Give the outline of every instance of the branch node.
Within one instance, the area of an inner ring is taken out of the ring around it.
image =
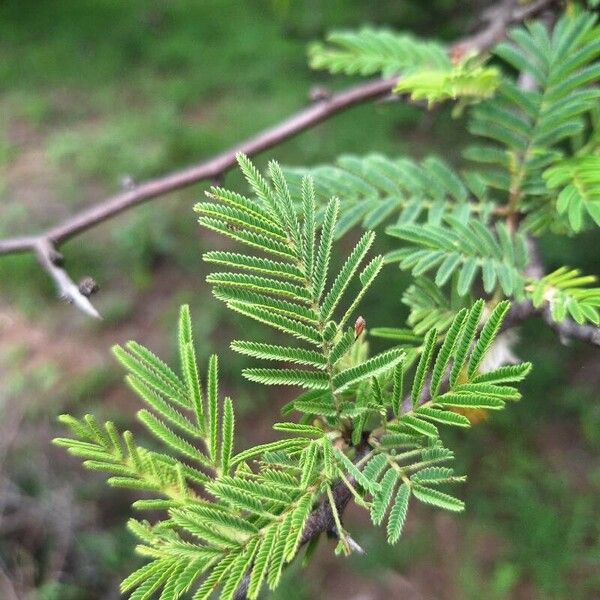
[[[332,95],[331,91],[327,87],[317,85],[310,88],[308,97],[309,97],[310,102],[314,103],[325,100],[329,100]]]
[[[80,293],[84,296],[88,298],[99,290],[99,286],[95,280],[91,277],[88,276],[79,281],[78,288]]]
[[[137,185],[134,179],[131,175],[126,175],[121,178],[121,187],[123,191],[131,191],[135,189]]]

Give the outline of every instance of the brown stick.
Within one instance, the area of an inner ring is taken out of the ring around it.
[[[37,236],[30,236],[0,240],[0,254],[33,251],[41,239],[47,240],[56,246],[100,223],[120,213],[146,201],[189,186],[201,181],[218,179],[236,164],[236,155],[241,152],[251,156],[273,147],[327,119],[338,113],[357,105],[382,96],[390,92],[396,82],[396,78],[373,81],[347,89],[298,112],[274,127],[270,128],[218,155],[196,165],[139,185],[130,190],[117,194],[74,215]]]

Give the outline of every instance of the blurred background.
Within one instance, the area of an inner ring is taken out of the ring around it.
[[[0,236],[34,232],[120,189],[124,178],[140,181],[201,160],[278,121],[305,104],[312,85],[343,86],[350,82],[308,71],[305,45],[333,28],[381,24],[451,41],[474,29],[483,1],[435,0],[427,3],[392,0],[246,0],[3,0],[0,4]],[[275,437],[269,428],[288,397],[240,379],[244,358],[227,350],[243,322],[210,297],[200,254],[219,242],[197,229],[191,208],[207,187],[201,184],[134,209],[72,240],[62,248],[74,279],[92,274],[102,288],[94,302],[105,319],[97,323],[56,299],[52,284],[30,255],[0,258],[0,600],[86,600],[118,598],[118,582],[142,562],[133,553],[134,540],[125,529],[133,494],[105,487],[103,476],[84,471],[79,462],[49,443],[62,432],[55,419],[62,412],[114,419],[120,427],[136,429],[134,414],[138,406],[110,352],[110,346],[133,338],[174,362],[174,324],[179,304],[190,302],[201,361],[214,351],[220,352],[225,390],[234,398],[240,420],[238,447]],[[490,599],[591,599],[600,597],[600,369],[597,351],[581,345],[565,346],[539,321],[524,326],[515,350],[522,359],[534,361],[535,370],[524,386],[525,400],[464,433],[448,432],[447,439],[469,479],[459,493],[467,502],[467,513],[456,516],[414,505],[400,544],[389,548],[382,532],[371,528],[364,513],[348,510],[345,521],[368,555],[348,559],[334,558],[332,542],[323,542],[307,571],[292,565],[274,598],[368,600],[391,598]],[[398,103],[377,103],[353,109],[259,157],[259,166],[274,157],[287,165],[311,165],[346,153],[383,152],[420,158],[434,151],[459,167],[465,123],[451,118],[447,107],[428,112]],[[399,298],[408,281],[396,268],[389,267],[383,284],[370,293],[362,311],[369,325],[402,326],[406,314]],[[584,235],[574,240],[544,236],[542,246],[548,269],[564,263],[600,273],[598,241]],[[231,173],[224,184],[239,187],[240,175]],[[259,339],[265,330],[243,321]]]

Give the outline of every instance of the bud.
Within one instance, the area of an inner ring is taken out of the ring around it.
[[[361,316],[360,316],[356,319],[355,326],[355,337],[357,338],[362,334],[366,327],[366,323],[365,319]]]

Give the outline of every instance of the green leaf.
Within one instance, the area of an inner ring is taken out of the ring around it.
[[[516,382],[522,381],[531,370],[532,364],[527,362],[516,365],[506,365],[491,371],[477,375],[472,381],[474,383],[493,383],[498,384]]]
[[[314,183],[310,176],[304,176],[302,180],[301,192],[304,222],[303,225],[303,260],[305,267],[305,273],[309,280],[312,280],[314,263],[315,241],[315,217],[316,207]]]
[[[450,214],[446,214],[443,223],[403,223],[387,228],[386,232],[409,243],[397,253],[401,269],[411,270],[415,277],[421,277],[427,272],[436,270],[435,281],[437,286],[443,286],[453,273],[459,273],[455,288],[459,296],[466,296],[473,286],[477,272],[481,267],[488,287],[492,271],[494,280],[498,280],[504,292],[508,295],[519,293],[523,286],[522,263],[522,252],[516,250],[523,245],[520,232],[509,236],[502,223],[497,223],[493,230],[496,236],[492,235],[486,226],[473,216],[465,223]]]
[[[464,510],[464,502],[448,494],[417,484],[413,484],[411,487],[413,495],[422,502],[447,510],[455,512],[460,512]]]
[[[478,326],[485,303],[483,300],[478,300],[469,311],[465,320],[461,335],[458,341],[454,357],[454,362],[450,376],[450,382],[451,388],[455,386],[467,359],[468,353],[472,343],[476,335]]]
[[[172,449],[189,459],[197,461],[204,465],[211,464],[208,460],[196,447],[177,435],[170,429],[159,419],[145,409],[138,412],[138,419],[160,440]]]
[[[452,468],[435,466],[425,468],[415,473],[411,478],[411,482],[414,484],[416,483],[424,485],[439,485],[449,483],[456,483],[463,482],[467,479],[464,477],[456,477]]]
[[[422,337],[415,334],[411,329],[388,327],[378,327],[370,329],[370,336],[391,339],[399,342],[418,343],[422,343]]]
[[[204,403],[200,378],[192,341],[184,343],[180,348],[180,352],[182,365],[182,369],[189,396],[191,399],[198,429],[204,434],[206,430]]]
[[[302,452],[300,460],[300,464],[302,468],[300,483],[301,488],[306,488],[312,481],[317,458],[317,447],[314,443],[307,446]]]
[[[189,408],[190,403],[185,393],[183,386],[180,382],[176,382],[166,374],[166,372],[158,362],[148,362],[145,358],[141,358],[140,347],[134,346],[138,354],[132,354],[128,352],[120,346],[117,345],[112,348],[114,354],[121,364],[131,373],[136,376],[147,385],[152,387],[158,392],[162,394],[183,408]],[[129,345],[126,349],[130,350]]]
[[[403,393],[404,367],[403,360],[396,365],[394,370],[392,400],[391,399],[393,413],[395,417],[399,417],[402,411]]]
[[[340,461],[345,470],[356,480],[356,482],[366,490],[373,494],[377,492],[380,488],[380,486],[376,481],[367,479],[367,478],[344,453],[337,449],[336,448],[335,453],[336,458]]]
[[[333,73],[372,75],[380,72],[385,76],[395,75],[421,68],[429,67],[450,68],[451,64],[444,47],[434,42],[424,42],[408,34],[399,34],[385,29],[377,30],[369,28],[364,28],[357,32],[333,32],[328,35],[329,46],[314,43],[309,50],[310,62],[312,69],[326,69]]]
[[[219,417],[218,412],[218,356],[212,355],[209,360],[207,387],[208,409],[207,415],[208,423],[208,448],[211,459],[216,463],[218,459],[217,453],[218,437],[218,421]]]
[[[458,337],[467,316],[467,310],[463,309],[457,313],[445,336],[444,340],[436,358],[432,373],[430,385],[430,397],[435,398],[439,391],[443,376],[446,371],[455,348]]]
[[[313,280],[313,298],[318,301],[321,297],[324,289],[329,265],[334,234],[335,225],[339,211],[340,201],[335,198],[328,203],[321,231],[320,240],[315,261]]]
[[[277,431],[282,431],[292,433],[304,434],[312,436],[319,438],[323,437],[326,432],[322,429],[318,427],[311,425],[287,422],[281,423],[275,423],[272,428]]]
[[[447,425],[463,427],[470,427],[470,422],[468,418],[460,414],[451,411],[439,410],[427,407],[422,407],[417,410],[417,415]]]
[[[224,401],[221,440],[221,455],[220,460],[222,473],[227,474],[229,470],[229,466],[232,456],[233,451],[234,429],[234,417],[232,400],[227,396]]]
[[[258,598],[261,586],[268,572],[269,563],[272,556],[277,534],[277,526],[272,526],[267,528],[264,537],[261,541],[256,553],[255,561],[252,570],[248,587],[247,597],[251,600]]]
[[[397,481],[399,480],[399,473],[394,469],[388,469],[385,473],[381,481],[381,487],[377,494],[374,495],[374,497],[371,509],[371,516],[372,522],[376,525],[380,525],[383,521],[384,517],[393,495]]]
[[[480,408],[490,410],[496,410],[504,408],[505,404],[504,401],[494,397],[482,396],[475,394],[465,394],[448,392],[436,398],[436,403],[445,406],[468,408]]]
[[[483,359],[493,343],[502,325],[504,318],[510,307],[509,301],[503,301],[498,304],[491,313],[482,329],[477,342],[471,354],[468,366],[468,377],[472,378],[477,371]]]
[[[140,379],[133,375],[128,375],[125,380],[137,394],[141,398],[154,410],[171,424],[179,429],[183,432],[194,437],[202,437],[202,431],[196,425],[191,422],[149,387],[144,384]]]
[[[376,481],[379,477],[388,464],[385,454],[378,454],[370,460],[368,462],[364,467],[362,471],[365,477],[369,480]]]
[[[400,418],[399,423],[405,425],[411,429],[428,437],[433,438],[439,438],[439,433],[436,427],[432,424],[410,415],[405,415]]]
[[[412,406],[414,407],[420,402],[425,384],[426,375],[430,368],[437,336],[437,330],[434,328],[428,332],[423,343],[423,350],[416,370],[411,391]]]
[[[387,529],[388,539],[388,543],[393,544],[397,542],[401,535],[407,513],[411,489],[406,483],[402,483],[398,490],[395,501],[390,512]]]
[[[289,362],[311,366],[321,369],[325,369],[327,365],[325,357],[320,353],[299,348],[279,346],[259,342],[239,341],[234,341],[231,345],[232,349],[243,354],[257,358]]]
[[[256,257],[237,253],[220,251],[212,251],[204,254],[202,259],[206,262],[218,264],[245,270],[253,271],[262,275],[267,275],[273,277],[279,277],[283,279],[287,279],[293,282],[303,282],[305,277],[304,273],[295,265],[281,261],[276,261],[261,257]]]
[[[348,352],[355,342],[355,334],[354,330],[350,329],[340,337],[335,343],[331,350],[330,355],[330,360],[331,364],[335,364]]]
[[[297,551],[306,521],[310,514],[312,507],[312,494],[308,494],[301,498],[297,505],[296,509],[292,512],[290,529],[290,533],[287,539],[284,554],[287,561],[292,560]]]
[[[318,371],[311,371],[295,369],[253,368],[243,369],[243,374],[248,380],[269,385],[291,385],[316,390],[324,390],[329,389],[329,376],[325,373]]]
[[[344,370],[334,376],[332,380],[338,394],[359,382],[377,376],[393,368],[405,358],[405,352],[398,348],[387,351],[375,356],[356,366]]]
[[[375,235],[372,231],[363,235],[347,259],[321,304],[321,310],[324,321],[330,319],[343,294],[359,267],[374,240]]]

